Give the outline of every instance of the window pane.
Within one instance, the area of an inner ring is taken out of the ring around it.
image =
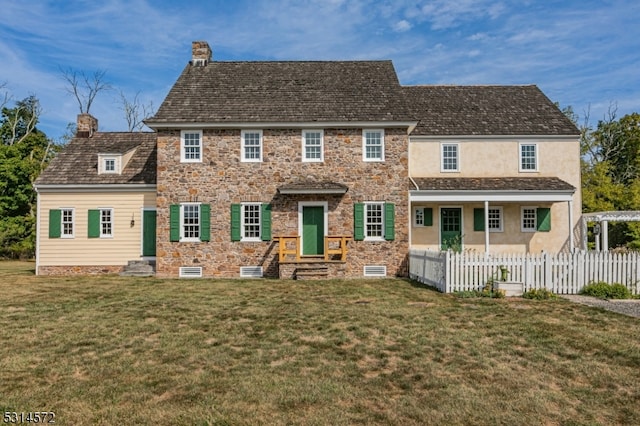
[[[536,208],[526,208],[522,210],[522,230],[536,230]]]
[[[322,138],[320,132],[305,132],[305,159],[312,160],[320,160],[322,157],[321,153],[322,147]]]
[[[498,231],[502,230],[502,228],[501,209],[492,209],[490,208],[488,213],[489,219],[489,229],[491,230]]]
[[[184,160],[196,160],[200,159],[200,133],[184,133]]]
[[[111,236],[112,234],[112,211],[110,210],[101,210],[101,220],[100,218],[101,226],[101,235],[104,236]]]
[[[366,237],[383,237],[383,225],[384,221],[383,214],[383,204],[366,204],[366,214],[365,223]]]
[[[62,210],[62,234],[65,235],[72,236],[73,234],[73,210],[67,209],[66,210]]]
[[[243,238],[260,238],[260,204],[247,204],[243,206]]]
[[[536,170],[536,145],[521,145],[521,170]]]
[[[442,157],[443,164],[443,170],[457,170],[458,168],[457,149],[457,145],[443,145],[443,152],[442,150],[443,158]]]
[[[196,239],[200,237],[199,233],[200,223],[199,225],[200,206],[196,204],[186,204],[182,206],[183,208],[183,237],[188,239],[191,238]]]
[[[260,143],[261,145],[260,137],[260,133],[257,132],[253,133],[246,132],[248,133],[244,133],[244,158],[250,160],[260,160]]]
[[[415,210],[415,225],[417,225],[422,226],[424,223],[424,209],[422,208],[420,208]]]
[[[382,132],[364,132],[365,142],[365,159],[382,159]]]

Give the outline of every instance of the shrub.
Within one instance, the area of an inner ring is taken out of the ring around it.
[[[546,289],[542,288],[543,289],[532,289],[526,292],[524,292],[522,297],[527,299],[544,300],[554,300],[559,298],[559,296],[552,292]]]
[[[591,282],[582,289],[581,294],[604,299],[627,299],[631,297],[631,291],[625,286],[618,283],[611,284],[601,281],[597,282]]]

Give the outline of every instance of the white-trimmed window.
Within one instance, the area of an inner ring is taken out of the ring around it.
[[[100,237],[103,238],[113,237],[113,209],[108,208],[106,209],[100,209]]]
[[[384,161],[384,130],[365,129],[363,132],[363,161],[369,162]]]
[[[60,238],[74,238],[74,209],[68,209],[62,208],[64,209],[60,209],[61,213],[61,229]]]
[[[414,208],[414,225],[417,226],[425,226],[424,208]]]
[[[200,203],[183,203],[181,206],[180,216],[181,220],[181,241],[200,241]]]
[[[202,131],[194,131],[191,130],[187,131],[181,131],[181,162],[202,162]]]
[[[536,232],[537,228],[537,207],[521,207],[521,232]]]
[[[365,240],[384,240],[384,223],[385,225],[384,216],[384,203],[370,202],[365,203],[365,213],[364,217],[365,221],[364,225],[365,235]]]
[[[459,144],[441,144],[441,171],[446,172],[455,172],[459,171]]]
[[[537,171],[538,167],[537,160],[537,144],[520,144],[520,154],[519,159],[520,167],[520,171],[523,172]]]
[[[488,224],[490,232],[503,232],[503,207],[490,207],[488,210]]]
[[[241,216],[242,231],[241,240],[244,241],[261,241],[261,203],[242,203]]]
[[[261,130],[243,130],[241,133],[241,162],[262,162],[262,153],[263,135]]]
[[[104,172],[107,173],[115,173],[116,171],[116,159],[114,158],[105,158],[104,161]]]
[[[302,162],[323,162],[324,149],[323,148],[323,130],[303,130],[302,135]]]

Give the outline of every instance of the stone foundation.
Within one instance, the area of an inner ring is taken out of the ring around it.
[[[37,270],[37,275],[54,276],[85,275],[95,275],[118,274],[123,270],[124,266],[122,265],[94,265],[92,266],[39,266]]]

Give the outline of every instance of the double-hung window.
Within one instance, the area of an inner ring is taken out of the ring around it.
[[[242,216],[242,241],[259,241],[261,238],[261,203],[244,203],[241,210]]]
[[[267,241],[271,240],[271,204],[256,202],[246,202],[244,203],[231,205],[231,241]]]
[[[537,228],[537,209],[534,207],[522,207],[521,212],[521,232],[535,232]]]
[[[101,209],[89,210],[88,213],[88,238],[109,238],[113,237],[114,220],[113,213],[113,209],[109,208],[99,208]]]
[[[458,144],[441,144],[441,171],[446,172],[455,172],[459,171],[459,148]]]
[[[181,131],[181,162],[202,162],[202,131]]]
[[[490,207],[488,210],[488,223],[490,232],[503,232],[503,211],[502,207]]]
[[[75,210],[72,208],[63,208],[59,209],[53,209],[49,210],[49,238],[74,238],[74,232]]]
[[[201,241],[210,241],[210,205],[198,203],[183,203],[170,206],[170,241],[196,242]]]
[[[369,130],[365,129],[363,132],[363,161],[369,162],[384,161],[384,130]]]
[[[262,153],[263,135],[261,130],[243,130],[241,133],[241,162],[261,162],[263,154]]]
[[[395,239],[395,229],[394,225],[395,217],[395,207],[394,203],[376,202],[354,203],[354,240],[382,241]]]
[[[116,160],[113,158],[108,158],[104,159],[104,172],[107,173],[115,173],[116,171]]]
[[[304,130],[302,133],[302,143],[303,147],[302,158],[302,162],[322,162],[324,153],[323,146],[323,130]]]
[[[537,160],[537,144],[520,144],[520,172],[528,172],[537,171],[538,167]]]

